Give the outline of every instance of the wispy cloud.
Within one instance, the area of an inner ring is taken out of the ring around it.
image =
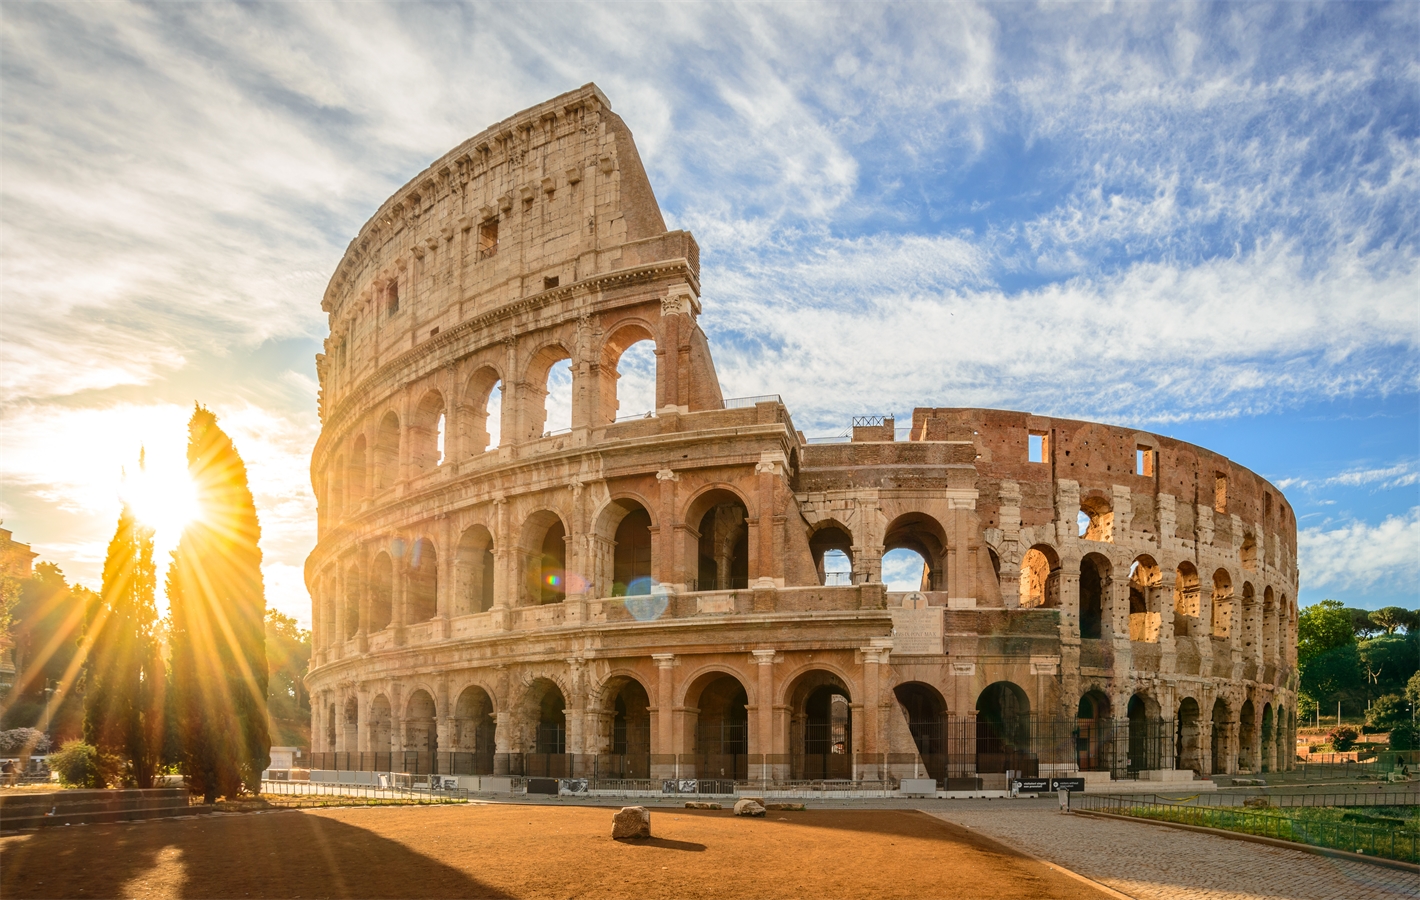
[[[1417,463],[1410,461],[1404,461],[1387,467],[1354,469],[1321,479],[1289,478],[1279,480],[1276,485],[1285,490],[1293,487],[1304,488],[1321,488],[1331,486],[1345,486],[1350,487],[1375,486],[1379,489],[1392,489],[1420,484],[1420,472],[1416,469]]]
[[[1336,588],[1341,589],[1388,587],[1414,597],[1416,580],[1420,575],[1420,507],[1414,507],[1405,515],[1388,517],[1376,525],[1358,522],[1304,529],[1298,535],[1298,564],[1302,581],[1310,589]]]

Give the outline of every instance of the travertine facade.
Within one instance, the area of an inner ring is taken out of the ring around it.
[[[924,770],[940,779],[1004,780],[1004,771],[1091,770],[1150,778],[1289,765],[1292,754],[1297,573],[1294,515],[1280,492],[1252,472],[1200,447],[1124,428],[996,410],[918,408],[904,436],[890,419],[855,422],[851,442],[808,443],[777,397],[724,401],[703,330],[697,245],[689,233],[667,231],[628,129],[593,85],[515,115],[451,151],[389,199],[351,244],[324,297],[332,332],[320,361],[323,430],[311,464],[320,510],[320,541],[306,564],[316,642],[310,675],[317,767],[484,772],[874,779]],[[651,340],[657,357],[655,415],[617,422],[617,367],[623,351]],[[546,433],[544,407],[550,366],[572,361],[572,429]],[[927,561],[921,592],[889,593],[881,581],[882,555],[903,547]],[[494,386],[501,387],[501,442],[489,450],[488,408]],[[846,557],[852,572],[836,585],[824,561]]]

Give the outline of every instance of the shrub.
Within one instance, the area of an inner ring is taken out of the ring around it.
[[[1390,732],[1390,749],[1398,751],[1405,750],[1413,750],[1420,746],[1420,729],[1408,722],[1393,726]]]
[[[1346,752],[1354,746],[1359,736],[1357,730],[1349,726],[1339,726],[1330,730],[1327,736],[1334,749],[1338,752]]]
[[[87,788],[104,788],[118,767],[119,761],[114,757],[101,754],[95,747],[80,740],[72,740],[65,743],[59,752],[48,756],[48,765],[58,776],[61,783],[66,787]]]
[[[23,727],[0,731],[0,755],[13,756],[24,754],[42,755],[50,749],[50,741],[44,733],[34,728]]]
[[[1378,698],[1366,713],[1366,722],[1373,730],[1388,731],[1401,724],[1408,724],[1411,720],[1409,705],[1401,695],[1390,694]]]

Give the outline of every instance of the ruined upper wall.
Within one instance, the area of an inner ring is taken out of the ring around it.
[[[687,232],[668,233],[630,131],[597,87],[590,84],[514,115],[474,136],[438,160],[386,201],[350,244],[325,293],[321,306],[329,313],[331,333],[318,365],[323,389],[322,409],[331,409],[349,391],[393,359],[452,326],[544,293],[555,303],[574,285],[597,275],[665,260],[686,260],[693,289],[698,290],[698,249]]]

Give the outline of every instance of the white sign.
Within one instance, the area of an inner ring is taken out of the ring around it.
[[[892,654],[897,655],[941,655],[943,651],[943,611],[941,607],[923,607],[919,608],[899,608],[891,610],[893,621],[893,643]]]

